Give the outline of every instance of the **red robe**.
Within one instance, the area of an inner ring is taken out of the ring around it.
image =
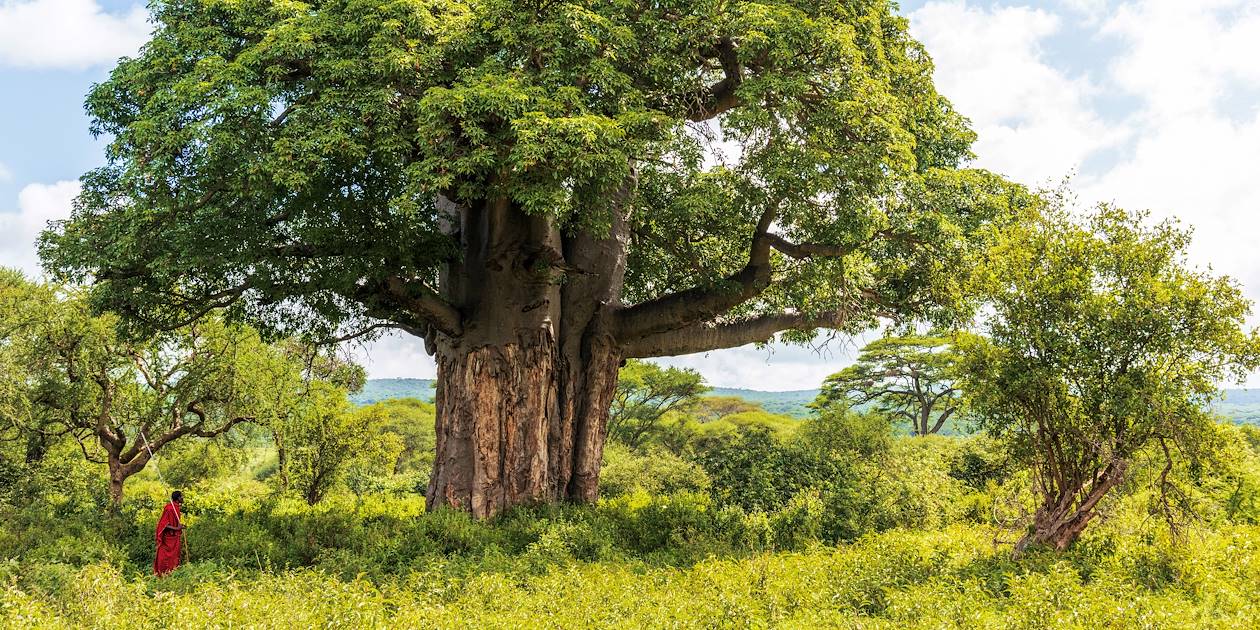
[[[166,530],[167,526],[178,527],[181,523],[181,517],[178,506],[174,502],[170,502],[165,507],[156,527],[155,536],[157,546],[154,564],[154,575],[164,575],[174,570],[180,564],[180,557],[182,532],[177,530]]]

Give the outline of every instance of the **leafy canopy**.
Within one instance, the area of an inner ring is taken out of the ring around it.
[[[885,337],[866,345],[858,356],[856,363],[825,379],[819,395],[811,406],[822,409],[832,405],[847,406],[874,404],[876,408],[909,423],[915,435],[935,434],[961,406],[961,395],[954,383],[952,373],[957,357],[947,336],[910,335],[899,337]]]
[[[772,210],[782,255],[774,255],[774,284],[731,314],[846,311],[845,325],[857,329],[894,307],[912,315],[935,314],[956,302],[961,261],[976,230],[1029,202],[1024,192],[990,173],[960,170],[975,134],[931,84],[932,62],[889,0],[764,1],[498,0],[172,0],[153,3],[154,35],[135,58],[124,59],[86,98],[93,133],[110,138],[105,165],[86,174],[74,216],[43,236],[41,255],[66,280],[98,282],[97,306],[118,310],[144,326],[168,327],[189,321],[210,308],[232,305],[266,328],[330,331],[373,321],[418,327],[423,316],[387,288],[404,284],[412,297],[436,290],[442,265],[459,256],[440,197],[466,208],[504,197],[519,211],[551,221],[566,233],[606,234],[614,193],[635,180],[624,299],[633,304],[691,287],[715,287],[746,264],[754,226]]]
[[[639,447],[650,437],[658,422],[665,414],[672,412],[689,412],[708,388],[704,385],[702,376],[694,370],[671,367],[665,369],[654,363],[631,359],[619,370],[617,386],[612,399],[609,420],[609,436],[630,447]]]
[[[1103,206],[1078,222],[1060,209],[1050,208],[1042,220],[1008,231],[993,252],[982,284],[994,310],[985,325],[990,338],[972,336],[961,341],[963,382],[984,427],[1008,440],[1032,470],[1046,503],[1040,510],[1070,519],[1072,511],[1086,520],[1106,489],[1117,483],[1143,448],[1156,444],[1194,456],[1212,431],[1208,405],[1218,394],[1218,385],[1227,378],[1240,380],[1260,363],[1260,334],[1244,329],[1251,305],[1232,279],[1192,268],[1184,257],[1191,235],[1170,222],[1149,225],[1144,214]]]
[[[5,409],[5,430],[0,436],[26,440],[28,457],[37,459],[55,442],[69,438],[78,442],[86,459],[107,465],[117,484],[145,467],[151,457],[173,442],[218,437],[242,422],[266,424],[287,413],[301,381],[301,365],[277,348],[263,343],[255,330],[211,318],[141,340],[118,339],[114,315],[93,316],[80,292],[30,283],[15,272],[0,269],[0,409]]]

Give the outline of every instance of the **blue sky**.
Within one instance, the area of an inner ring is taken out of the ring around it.
[[[1105,200],[1151,211],[1156,218],[1177,217],[1196,230],[1191,260],[1237,278],[1253,301],[1260,297],[1260,256],[1255,251],[1260,219],[1260,4],[1251,0],[1066,0],[1055,2],[932,0],[901,2],[914,32],[937,61],[937,86],[972,120],[979,135],[977,164],[1033,185],[1054,184],[1069,175],[1083,205]],[[117,58],[135,51],[148,33],[143,5],[115,0],[0,0],[0,264],[39,273],[31,241],[47,220],[64,216],[77,189],[76,177],[102,162],[102,145],[90,137],[81,102],[91,84],[104,78]],[[698,368],[714,385],[776,389],[810,388],[849,361],[860,339],[834,343],[821,351],[805,348],[744,348],[669,359],[668,363]],[[433,364],[410,338],[389,338],[357,350],[373,376],[433,376]]]

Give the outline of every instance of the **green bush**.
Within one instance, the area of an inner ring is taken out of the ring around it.
[[[1223,428],[1215,461],[1176,460],[1193,481],[1180,487],[1199,518],[1182,521],[1174,537],[1155,510],[1151,482],[1164,465],[1158,454],[1143,454],[1122,494],[1108,499],[1080,542],[1065,553],[1034,552],[1014,561],[1009,546],[1033,505],[1029,471],[1006,467],[1002,449],[982,438],[896,436],[878,415],[847,415],[810,419],[786,436],[754,426],[715,437],[687,456],[608,446],[602,500],[597,504],[524,506],[483,522],[454,509],[426,513],[423,497],[403,487],[381,487],[357,496],[342,484],[314,507],[255,478],[266,453],[256,450],[236,474],[191,482],[184,509],[191,562],[162,580],[150,577],[154,526],[169,491],[150,470],[132,478],[121,514],[104,518],[94,490],[99,477],[52,481],[34,473],[28,483],[55,491],[0,507],[0,627],[163,627],[176,617],[183,627],[415,626],[420,627],[694,627],[729,626],[927,628],[954,627],[1253,627],[1260,586],[1260,528],[1254,516],[1258,458],[1244,431]],[[48,470],[74,470],[72,462],[53,452],[44,464]]]
[[[600,492],[603,497],[612,498],[638,491],[654,494],[672,494],[683,491],[700,492],[708,490],[711,485],[707,475],[699,466],[663,449],[651,449],[641,453],[615,442],[609,442],[605,448],[603,465],[600,478]]]

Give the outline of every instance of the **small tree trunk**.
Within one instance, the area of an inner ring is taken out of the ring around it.
[[[124,493],[124,483],[128,475],[127,475],[121,462],[117,456],[111,454],[108,459],[109,492],[110,508],[111,512],[116,512],[120,511]]]
[[[1084,500],[1078,503],[1077,499],[1085,489],[1085,484],[1078,484],[1074,487],[1061,489],[1058,497],[1048,498],[1035,513],[1033,527],[1015,546],[1015,552],[1018,556],[1031,547],[1044,546],[1059,551],[1065,550],[1078,539],[1088,524],[1096,515],[1096,507],[1108,491],[1120,482],[1127,467],[1127,462],[1117,460],[1107,467],[1090,486]]]
[[[1016,545],[1015,550],[1017,554],[1021,554],[1031,547],[1044,546],[1060,551],[1065,550],[1078,539],[1088,523],[1096,515],[1093,510],[1083,512],[1073,507],[1067,510],[1050,509],[1052,510],[1039,509],[1034,518],[1033,529],[1024,536]]]
[[[319,479],[314,479],[306,490],[304,498],[309,505],[312,506],[316,505],[322,498],[321,483]]]

